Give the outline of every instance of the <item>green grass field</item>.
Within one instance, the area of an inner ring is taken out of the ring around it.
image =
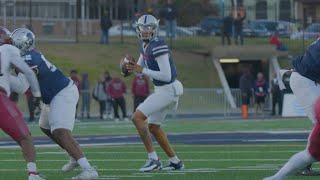
[[[220,180],[257,180],[272,174],[296,152],[303,150],[307,144],[303,142],[299,143],[277,142],[273,143],[254,145],[197,145],[173,144],[180,158],[184,161],[186,168],[184,171],[167,172],[160,171],[156,171],[149,173],[140,173],[137,169],[145,163],[146,158],[146,154],[142,145],[120,145],[98,146],[82,147],[92,165],[97,167],[101,179],[164,179],[199,180],[209,180],[213,179]],[[189,120],[185,121],[173,120],[169,120],[163,124],[164,129],[169,133],[187,133],[227,131],[233,132],[254,131],[309,131],[313,125],[307,120],[303,118],[301,119],[281,119],[249,120]],[[48,180],[69,179],[81,171],[79,169],[69,173],[62,173],[60,169],[67,162],[67,158],[64,153],[57,147],[47,148],[37,147],[39,171],[46,176]],[[85,122],[76,124],[74,133],[79,136],[90,135],[121,135],[136,134],[136,130],[131,123],[117,123],[85,120]],[[25,179],[25,164],[23,160],[19,149],[0,149],[0,179],[6,180],[17,179]],[[34,136],[43,136],[36,124],[29,125]],[[161,151],[159,146],[156,147],[163,163],[167,161],[165,154]],[[319,178],[305,177],[292,177],[293,180],[304,179],[308,180]],[[0,138],[8,137],[1,133]],[[319,170],[319,165],[315,165],[314,168]]]
[[[153,179],[169,180],[173,179],[186,180],[260,180],[264,177],[271,175],[295,153],[305,148],[306,142],[293,143],[282,142],[254,145],[200,145],[172,144],[179,156],[184,162],[186,167],[185,171],[171,172],[156,171],[149,173],[141,173],[137,170],[145,163],[147,155],[142,144],[128,145],[88,146],[83,148],[86,155],[92,165],[97,167],[101,179],[138,179]],[[119,37],[112,37],[110,44],[105,46],[97,43],[99,38],[100,37],[89,37],[91,42],[84,39],[79,44],[51,43],[37,43],[37,48],[43,52],[48,60],[68,74],[71,69],[77,69],[80,73],[88,73],[92,86],[101,74],[107,69],[112,73],[119,73],[119,61],[126,53],[138,57],[138,39],[134,37],[126,37],[121,45]],[[172,54],[178,70],[178,78],[183,83],[185,88],[206,88],[221,87],[220,81],[209,57],[200,54],[207,53],[215,46],[220,45],[221,37],[184,37],[172,42]],[[230,132],[303,131],[307,132],[311,130],[312,123],[304,118],[299,119],[221,120],[170,120],[163,123],[163,127],[167,133],[181,133]],[[49,180],[59,180],[68,179],[80,173],[80,169],[67,173],[62,173],[61,168],[68,160],[64,153],[58,147],[36,147],[39,172]],[[74,135],[79,136],[136,135],[137,133],[132,123],[118,123],[94,120],[86,120],[75,125]],[[22,157],[20,149],[6,149],[0,148],[0,180],[15,180],[26,179],[26,167]],[[296,55],[300,54],[304,49],[301,41],[285,39],[283,41],[288,47],[291,54]],[[250,45],[269,44],[269,38],[246,38],[244,43]],[[29,124],[33,137],[44,137],[37,124]],[[168,159],[156,144],[157,152],[164,164]],[[290,67],[290,62],[285,58],[280,61],[281,67]],[[182,104],[191,110],[194,105],[187,101]],[[294,180],[303,179],[309,180],[318,178],[306,177],[293,177]],[[130,89],[132,77],[124,79]],[[6,139],[9,137],[0,131],[0,138]],[[212,102],[212,109],[218,106]],[[318,163],[314,168],[320,170]],[[306,41],[305,46],[311,43]]]
[[[243,131],[309,131],[312,127],[312,123],[305,118],[293,119],[283,119],[248,120],[182,120],[168,120],[161,125],[167,133],[191,133],[232,131],[230,132]],[[121,122],[117,123],[104,121],[94,120],[83,120],[82,123],[76,123],[74,129],[73,134],[78,136],[93,135],[128,135],[137,134],[136,130],[134,126],[131,122]],[[43,134],[40,130],[37,124],[28,124],[33,136],[43,136]],[[0,132],[0,138],[8,137],[2,132]]]
[[[101,179],[152,179],[201,180],[210,180],[214,179],[219,180],[258,180],[273,173],[292,155],[296,152],[304,149],[305,144],[288,144],[248,145],[244,146],[238,145],[216,146],[210,145],[202,145],[200,146],[175,144],[174,146],[181,159],[183,159],[186,169],[183,171],[172,171],[170,172],[156,171],[149,173],[141,173],[136,170],[145,163],[146,157],[144,149],[141,145],[109,146],[89,147],[83,148],[91,164],[97,167]],[[69,179],[81,172],[78,170],[68,173],[62,173],[60,169],[67,161],[67,157],[57,148],[38,148],[38,165],[41,173],[45,175],[48,180],[56,180]],[[19,150],[0,150],[0,163],[1,167],[0,174],[2,180],[17,179],[25,179],[25,165],[22,160]],[[162,162],[166,163],[165,155],[159,150],[159,156],[162,157]],[[304,179],[309,180],[318,178],[310,178],[294,177],[291,179]],[[313,168],[319,169],[319,164]]]

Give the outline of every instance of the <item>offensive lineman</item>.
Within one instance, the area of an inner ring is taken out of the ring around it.
[[[140,55],[137,63],[129,64],[127,65],[127,69],[132,72],[149,76],[154,84],[155,92],[151,95],[141,104],[137,108],[133,115],[132,120],[136,127],[148,153],[148,160],[145,165],[140,168],[140,171],[147,172],[154,169],[173,170],[184,170],[184,165],[181,160],[179,160],[169,142],[165,132],[160,128],[161,123],[165,118],[169,110],[176,110],[178,104],[179,96],[183,94],[183,85],[176,79],[177,75],[175,66],[167,45],[163,40],[158,39],[159,22],[153,15],[143,15],[138,20],[136,29],[138,37],[141,39]],[[169,158],[169,164],[161,168],[161,163],[157,155],[150,136],[150,132],[154,136],[158,143],[168,156]],[[144,123],[148,121],[148,125]]]
[[[20,49],[22,57],[29,66],[35,71],[39,81],[42,97],[44,105],[42,109],[39,121],[40,129],[70,155],[70,161],[61,169],[65,172],[70,171],[79,165],[82,168],[83,172],[77,176],[76,176],[71,179],[84,179],[86,180],[98,178],[98,172],[91,166],[81,150],[78,144],[72,136],[71,132],[73,129],[75,121],[75,115],[76,107],[79,97],[78,89],[72,80],[64,75],[61,71],[48,61],[40,52],[35,49],[35,37],[32,31],[25,28],[19,28],[12,32],[11,37],[13,41],[13,45]]]
[[[294,69],[291,75],[290,80],[290,86],[299,103],[301,104],[304,110],[308,117],[315,125],[313,129],[310,133],[308,140],[308,144],[305,150],[298,153],[291,157],[287,163],[273,176],[264,179],[267,180],[279,180],[286,179],[287,177],[304,168],[315,162],[320,159],[320,147],[319,140],[320,126],[318,125],[320,121],[316,119],[314,111],[314,106],[318,97],[320,97],[320,40],[318,39],[308,47],[304,54],[292,61]],[[317,116],[320,116],[318,113]]]
[[[27,163],[28,175],[28,180],[44,180],[37,174],[37,167],[35,162],[36,158],[36,154],[30,133],[30,132],[23,118],[21,113],[15,104],[8,97],[12,91],[19,93],[24,93],[28,88],[30,82],[32,94],[39,100],[41,96],[39,85],[36,77],[30,67],[25,63],[21,61],[20,52],[17,48],[11,45],[10,33],[5,27],[0,27],[0,110],[1,108],[0,115],[1,118],[0,123],[0,128],[13,139],[18,143],[22,150],[23,157]],[[9,74],[12,68],[17,68],[20,72],[17,78]]]

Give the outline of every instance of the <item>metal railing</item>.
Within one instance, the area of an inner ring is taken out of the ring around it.
[[[191,88],[184,89],[184,94],[180,97],[178,110],[173,114],[218,114],[224,117],[229,117],[233,113],[241,113],[241,96],[240,89],[231,89],[231,92],[236,102],[237,108],[231,108],[227,100],[224,92],[222,88],[195,89]],[[127,93],[125,97],[128,116],[133,113],[133,97],[131,93]],[[24,95],[20,95],[18,105],[21,110],[25,116],[28,116],[28,112],[26,98]],[[99,103],[91,98],[90,99],[90,116],[97,116],[99,113]],[[80,94],[78,111],[78,115],[81,115],[82,97]],[[270,103],[270,96],[267,96],[266,103],[267,110]],[[254,103],[249,104],[249,110],[253,111]],[[91,97],[91,92],[89,96]]]

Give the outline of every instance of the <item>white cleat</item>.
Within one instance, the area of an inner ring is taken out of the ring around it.
[[[162,166],[160,161],[159,159],[157,160],[153,159],[149,159],[145,164],[145,165],[140,168],[139,171],[142,172],[149,172],[153,170],[156,170],[161,169],[161,165]]]
[[[73,177],[72,176],[72,180],[91,180],[96,179],[98,178],[98,174],[96,170],[93,168],[89,168],[91,169],[87,169],[83,170],[83,172],[77,176]]]
[[[31,173],[28,177],[28,180],[45,180],[45,179],[41,177],[37,174],[38,175],[32,174]]]
[[[75,160],[71,159],[70,158],[69,162],[62,167],[62,171],[64,172],[68,172],[74,169],[78,166],[79,166],[77,162]]]
[[[119,118],[115,118],[114,120],[115,122],[119,122],[121,120]]]
[[[130,121],[129,118],[125,117],[124,120],[124,122],[129,122]]]

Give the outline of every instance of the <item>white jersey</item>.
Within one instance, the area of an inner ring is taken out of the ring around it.
[[[36,77],[33,71],[32,70],[21,58],[19,49],[11,45],[5,44],[0,46],[0,87],[2,87],[6,92],[8,96],[10,95],[11,91],[12,90],[21,93],[25,92],[29,86],[30,82],[31,90],[32,92],[35,97],[40,97],[41,95],[39,85]],[[22,74],[17,77],[12,76],[11,73],[12,65],[25,75],[22,75]],[[28,83],[27,80],[29,81]]]

